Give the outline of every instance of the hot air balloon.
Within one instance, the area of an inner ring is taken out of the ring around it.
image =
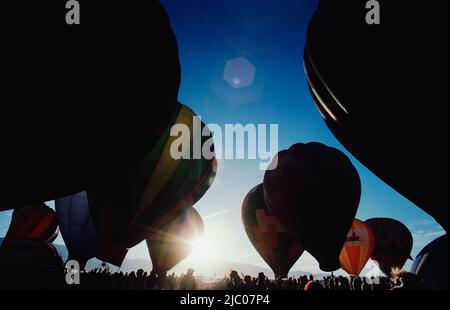
[[[11,209],[63,197],[83,191],[91,185],[119,174],[141,160],[152,148],[168,125],[177,105],[178,90],[181,76],[176,39],[163,6],[156,0],[111,1],[107,0],[85,1],[81,9],[81,25],[67,25],[65,17],[72,12],[65,8],[66,1],[44,1],[40,3],[33,0],[3,0],[0,5],[0,36],[3,40],[0,55],[0,76],[3,81],[0,85],[0,98],[4,120],[1,125],[2,153],[0,159],[4,166],[1,177],[5,184],[3,198],[7,200],[0,209]]]
[[[372,254],[375,246],[375,237],[369,225],[361,221],[356,219],[353,223],[351,228],[347,236],[346,243],[345,243],[340,255],[340,259],[341,267],[350,275],[356,277],[359,275],[366,265]]]
[[[158,274],[163,274],[175,267],[179,263],[189,255],[192,249],[192,241],[197,239],[203,235],[204,231],[204,224],[202,219],[198,212],[192,208],[183,213],[183,214],[146,240],[153,266],[153,270]]]
[[[244,227],[248,237],[258,252],[274,272],[276,278],[281,277],[286,278],[290,270],[304,252],[304,250],[301,245],[290,237],[285,231],[280,223],[269,211],[264,201],[264,194],[263,183],[252,189],[248,194],[244,200],[242,208],[242,219]]]
[[[280,152],[273,162],[271,167],[276,169],[266,171],[264,182],[264,196],[267,207],[291,236],[296,240],[312,255],[318,260],[323,271],[334,271],[340,268],[339,255],[356,214],[360,200],[361,190],[361,185],[358,173],[347,156],[338,150],[319,143],[311,143],[309,144],[296,144],[286,151]]]
[[[449,98],[448,90],[449,78],[449,45],[448,38],[449,2],[437,0],[426,1],[412,0],[386,1],[381,8],[381,25],[367,25],[365,17],[370,11],[365,9],[367,0],[347,1],[322,0],[309,26],[304,58],[305,69],[313,98],[326,123],[337,139],[359,160],[385,182],[432,216],[447,230],[449,222]]]
[[[68,251],[68,260],[74,260],[78,261],[82,269],[86,265],[87,261],[96,256],[97,238],[96,232],[90,212],[89,204],[87,194],[85,191],[74,195],[59,199],[55,201],[56,216],[60,231]]]
[[[43,203],[14,210],[11,223],[6,235],[1,246],[5,246],[17,240],[30,239],[43,240],[51,242],[57,237],[59,231],[55,213],[53,210]]]
[[[376,218],[367,220],[365,223],[369,225],[375,236],[375,247],[371,258],[378,263],[381,270],[388,276],[391,272],[392,268],[402,268],[406,262],[410,257],[413,245],[413,237],[409,229],[402,223],[396,220],[387,218]]]
[[[8,290],[15,289],[61,289],[65,284],[65,278],[63,261],[56,248],[48,241],[35,239],[23,239],[13,241],[4,246],[0,247],[0,289],[4,289]]]
[[[179,137],[171,136],[172,125],[185,125],[191,134],[181,138],[188,144],[182,151],[187,155],[193,152],[196,144],[206,146],[211,140],[211,136],[205,135],[198,138],[202,141],[197,141],[194,132],[208,133],[207,127],[196,117],[193,111],[186,106],[180,104],[176,115],[156,145],[143,161],[124,173],[121,177],[92,187],[88,191],[91,212],[98,235],[99,247],[97,253],[97,258],[116,265],[121,265],[128,249],[146,239],[191,207],[204,195],[211,185],[215,176],[217,163],[214,155],[210,160],[203,156],[199,159],[186,159],[182,158],[178,160],[173,159],[171,152],[171,146]]]
[[[419,253],[414,261],[411,272],[416,274],[428,284],[430,288],[440,290],[448,290],[449,286],[449,243],[448,234],[435,240],[428,245]]]

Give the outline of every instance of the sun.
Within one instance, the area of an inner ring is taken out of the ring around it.
[[[200,262],[209,262],[213,261],[217,259],[217,252],[218,254],[217,244],[213,242],[213,240],[206,236],[203,236],[196,239],[191,242],[191,253],[190,257],[193,261]]]

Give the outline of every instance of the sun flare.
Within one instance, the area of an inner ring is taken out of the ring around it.
[[[218,250],[216,245],[213,240],[206,236],[202,236],[192,241],[191,246],[192,251],[190,257],[191,261],[204,262],[210,262],[216,260],[218,257]]]

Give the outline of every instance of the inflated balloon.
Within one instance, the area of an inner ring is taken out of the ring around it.
[[[264,196],[267,207],[291,236],[296,240],[313,256],[318,260],[323,271],[334,271],[340,268],[339,259],[340,252],[345,242],[347,234],[355,217],[359,204],[361,192],[361,185],[358,173],[347,156],[338,150],[319,143],[312,143],[308,144],[296,144],[286,151],[280,152],[273,162],[271,167],[276,169],[266,171],[264,182]]]
[[[345,270],[350,275],[355,277],[359,275],[366,265],[372,254],[375,246],[375,237],[369,225],[359,220],[355,220],[347,236],[346,242],[341,252],[340,257],[341,268]]]
[[[261,184],[251,190],[244,200],[242,208],[242,220],[247,235],[257,251],[274,272],[276,279],[280,276],[284,278],[287,277],[290,270],[304,252],[304,250],[301,245],[290,237],[285,231],[277,219],[275,219],[267,208],[264,201],[264,195],[263,184]]]
[[[205,125],[196,117],[193,111],[186,106],[180,104],[170,126],[165,131],[156,145],[144,160],[122,175],[108,183],[95,186],[88,190],[91,212],[98,235],[99,245],[96,257],[115,265],[120,265],[129,249],[144,240],[191,207],[204,195],[211,185],[215,176],[217,163],[213,153],[210,159],[203,156],[199,159],[193,159],[191,152],[195,152],[195,145],[209,145],[213,151],[213,145],[209,131]],[[180,138],[185,144],[182,148],[182,153],[190,157],[175,160],[171,155],[171,146],[178,143]],[[171,136],[171,131],[174,125],[186,128],[190,132],[186,137]],[[199,138],[194,135],[197,131],[201,132]],[[205,135],[201,135],[202,130]]]
[[[417,256],[412,267],[411,272],[416,274],[421,278],[433,289],[444,290],[448,290],[449,286],[449,242],[448,235],[445,235],[432,242],[423,249]]]
[[[82,4],[80,25],[67,25],[66,15],[72,16],[70,10],[65,8],[67,1],[2,0],[0,4],[0,36],[2,41],[0,55],[0,99],[3,119],[1,129],[2,152],[0,159],[4,165],[1,176],[4,185],[2,197],[7,201],[0,206],[0,210],[11,209],[63,197],[83,191],[95,182],[99,182],[117,174],[143,158],[152,148],[168,124],[176,109],[180,76],[177,42],[163,6],[156,0],[139,0],[117,1],[106,0],[86,1]]]
[[[10,226],[1,246],[5,246],[17,240],[30,239],[42,240],[51,242],[57,237],[59,231],[55,211],[54,211],[43,203],[14,210]]]
[[[4,246],[0,247],[0,289],[4,289],[8,290],[15,289],[61,289],[65,284],[64,264],[56,248],[50,243],[44,240],[32,239],[22,239],[11,242]],[[30,282],[30,277],[35,280]]]
[[[87,194],[85,191],[74,195],[55,200],[55,205],[57,221],[65,244],[68,250],[68,260],[75,260],[79,262],[82,267],[84,267],[89,259],[96,257],[97,239],[97,235],[90,212],[89,204]]]
[[[392,268],[402,268],[408,259],[411,258],[411,253],[413,246],[413,237],[409,229],[402,223],[396,220],[387,218],[374,218],[366,221],[372,230],[375,236],[375,247],[371,258],[377,262],[378,262],[380,269],[388,276],[391,272]]]
[[[198,212],[192,208],[183,213],[180,217],[176,219],[154,234],[147,240],[147,244],[153,265],[153,270],[158,274],[163,274],[173,268],[184,259],[189,256],[192,249],[192,242],[202,236],[204,232],[204,224],[202,219]]]
[[[368,25],[365,16],[374,17],[366,8],[367,0],[347,1],[321,0],[319,7],[311,22],[309,27],[304,59],[310,89],[315,102],[326,123],[338,140],[359,160],[385,182],[432,216],[447,230],[449,223],[449,98],[448,92],[449,78],[449,41],[449,2],[437,0],[426,1],[411,0],[386,1],[381,6],[381,25]]]

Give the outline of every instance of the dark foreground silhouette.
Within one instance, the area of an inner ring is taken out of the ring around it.
[[[387,278],[351,278],[330,276],[320,280],[305,276],[297,278],[293,277],[287,278],[269,279],[265,274],[261,273],[256,277],[240,274],[236,271],[231,271],[229,276],[221,279],[208,279],[201,277],[196,277],[193,269],[189,269],[185,275],[177,276],[173,273],[169,275],[163,272],[154,272],[148,273],[141,269],[130,273],[119,272],[111,273],[106,264],[102,264],[96,270],[75,272],[64,267],[64,262],[54,247],[49,242],[34,240],[21,240],[0,248],[0,289],[47,289],[70,290],[102,290],[106,289],[121,290],[240,290],[319,290],[342,291],[368,291],[401,289],[408,290],[427,289],[426,285],[416,275],[399,270],[393,271],[391,279]],[[73,285],[68,285],[66,280],[79,278],[79,284]]]

